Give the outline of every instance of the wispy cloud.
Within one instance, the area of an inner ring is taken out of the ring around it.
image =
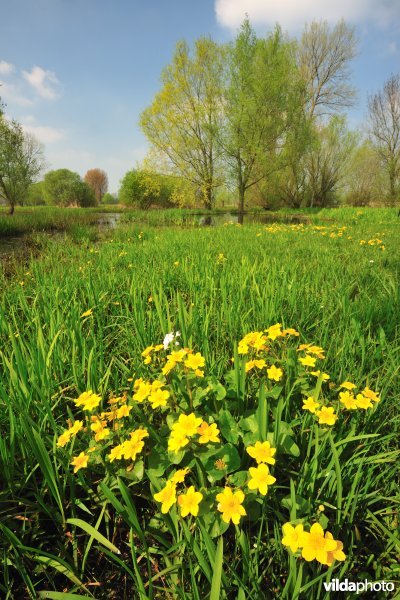
[[[0,75],[7,75],[11,73],[14,69],[14,65],[3,60],[1,61],[0,62]]]
[[[56,76],[52,71],[46,70],[38,66],[34,66],[30,72],[22,71],[22,74],[24,78],[35,90],[39,96],[45,99],[52,100],[56,99],[59,95],[59,82]]]
[[[19,106],[24,106],[26,107],[34,105],[33,101],[22,94],[17,86],[0,80],[0,86],[1,97],[8,103],[13,103]]]
[[[247,13],[252,24],[272,26],[278,21],[284,29],[295,30],[302,28],[305,23],[315,20],[325,20],[334,23],[343,18],[353,23],[370,22],[384,26],[400,21],[399,0],[334,0],[273,0],[216,0],[215,9],[217,20],[222,25],[234,29],[239,26]]]

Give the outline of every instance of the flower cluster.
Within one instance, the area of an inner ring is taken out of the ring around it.
[[[201,444],[215,443],[219,443],[220,441],[219,435],[220,431],[215,423],[209,424],[200,417],[196,417],[195,413],[190,413],[189,415],[181,414],[176,422],[172,426],[172,430],[168,442],[168,450],[171,452],[177,452],[189,444],[190,439],[198,435],[197,442]]]
[[[282,544],[290,549],[294,553],[301,549],[301,556],[308,562],[315,560],[324,565],[331,566],[335,560],[339,561],[343,561],[347,558],[343,551],[343,546],[342,542],[335,540],[330,532],[325,532],[319,523],[314,523],[311,527],[309,532],[304,531],[303,525],[299,524],[294,526],[290,523],[285,523],[282,528],[283,532]]]

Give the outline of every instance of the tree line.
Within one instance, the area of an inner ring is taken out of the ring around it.
[[[293,207],[324,206],[337,202],[340,197],[353,204],[366,204],[374,201],[395,202],[400,192],[400,75],[391,76],[382,90],[369,98],[368,109],[367,135],[348,130],[345,111],[355,103],[356,93],[350,79],[350,65],[357,53],[355,30],[342,20],[333,27],[324,22],[314,22],[306,26],[300,40],[288,39],[278,26],[265,37],[258,37],[247,18],[230,44],[219,44],[208,38],[197,39],[192,50],[184,41],[178,43],[171,62],[161,74],[161,88],[140,118],[140,124],[152,147],[154,170],[183,180],[191,185],[195,197],[209,210],[219,197],[230,196],[236,199],[239,210],[243,211],[246,205],[257,204],[267,207],[285,205]]]

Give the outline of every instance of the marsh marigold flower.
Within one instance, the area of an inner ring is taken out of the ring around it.
[[[264,463],[260,463],[257,467],[252,467],[249,469],[250,479],[248,483],[248,487],[252,490],[257,489],[262,495],[266,495],[268,491],[268,487],[276,482],[276,478],[270,474],[268,466]]]
[[[183,448],[189,443],[189,439],[184,433],[180,432],[175,432],[173,431],[170,436],[168,442],[168,450],[175,453]]]
[[[83,452],[82,452],[70,462],[75,467],[74,470],[74,474],[82,468],[86,468],[88,464],[89,456]]]
[[[174,484],[183,483],[187,474],[189,473],[189,468],[185,468],[177,470],[174,474],[169,480]]]
[[[176,485],[170,481],[167,481],[166,486],[158,493],[154,494],[154,498],[156,501],[161,503],[161,513],[166,514],[170,509],[176,501]]]
[[[325,532],[325,539],[335,541],[336,545],[335,549],[327,552],[327,560],[326,565],[331,566],[335,560],[339,561],[343,561],[347,558],[343,551],[343,543],[337,540],[333,540],[333,535],[329,532]]]
[[[263,442],[257,441],[254,446],[250,446],[246,448],[247,453],[259,463],[267,463],[273,465],[277,461],[273,458],[276,452],[275,448],[271,447],[269,442]]]
[[[338,417],[337,416],[334,412],[334,408],[332,407],[326,407],[324,406],[314,414],[318,415],[317,416],[319,420],[319,424],[324,424],[332,426],[334,425]]]
[[[316,358],[313,357],[307,354],[305,357],[301,358],[298,359],[304,367],[305,366],[315,367],[316,363]]]
[[[333,539],[325,538],[323,529],[320,524],[316,523],[312,525],[309,533],[304,531],[299,537],[299,546],[302,547],[302,557],[309,562],[315,559],[322,564],[327,564],[328,556],[328,552],[336,551],[337,543]]]
[[[268,378],[270,379],[279,382],[283,375],[283,373],[282,369],[278,368],[274,365],[272,365],[267,371]]]
[[[380,400],[380,398],[378,394],[367,387],[366,386],[362,392],[362,395],[367,398],[368,398],[373,402],[374,402],[378,403]]]
[[[295,526],[293,526],[289,523],[285,523],[282,528],[283,533],[282,544],[290,548],[294,554],[300,547],[300,540],[303,533],[304,532],[302,523]]]
[[[167,405],[167,401],[170,396],[170,393],[166,390],[158,389],[156,390],[151,392],[149,399],[152,408],[155,409],[159,407],[163,407]]]
[[[340,402],[344,405],[346,409],[351,410],[357,409],[358,408],[356,399],[355,398],[349,391],[344,391],[346,392],[340,392],[339,394]]]
[[[357,394],[356,399],[356,401],[357,407],[366,410],[369,408],[372,408],[372,404],[370,398],[365,397],[363,394]]]
[[[197,431],[200,436],[198,440],[199,443],[204,444],[211,442],[217,443],[221,441],[218,435],[220,432],[215,422],[210,425],[203,421]]]
[[[189,415],[181,414],[176,422],[172,425],[172,431],[176,434],[181,434],[185,436],[190,437],[197,433],[198,429],[202,422],[202,417],[196,417],[194,413],[190,413]]]
[[[345,381],[338,387],[342,387],[349,391],[350,391],[356,388],[357,386],[353,383],[348,381]]]
[[[195,491],[194,486],[190,486],[186,493],[179,496],[177,501],[181,509],[181,516],[185,518],[188,514],[192,514],[193,516],[197,516],[199,511],[199,505],[202,499],[203,499],[203,495],[199,492]]]
[[[313,397],[309,397],[305,400],[303,400],[303,403],[302,408],[311,412],[311,413],[315,413],[317,408],[319,407],[319,403],[315,401]]]
[[[205,360],[199,352],[195,354],[189,354],[184,363],[185,366],[195,371],[200,368],[205,366]]]
[[[242,505],[245,497],[243,492],[239,490],[233,493],[231,487],[225,487],[224,491],[216,495],[216,499],[218,503],[217,507],[218,511],[222,513],[222,520],[229,524],[231,520],[236,525],[238,524],[242,516],[246,515],[246,511]]]

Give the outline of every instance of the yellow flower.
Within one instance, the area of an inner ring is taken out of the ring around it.
[[[338,417],[335,415],[333,407],[327,407],[323,406],[322,408],[315,413],[319,419],[319,424],[326,424],[332,426],[334,425]]]
[[[275,448],[271,447],[269,442],[263,442],[257,441],[254,446],[250,446],[246,448],[247,453],[259,463],[267,463],[273,465],[277,461],[273,458],[276,452]]]
[[[72,436],[79,432],[79,431],[83,429],[83,421],[78,420],[74,422],[74,424],[68,429],[68,433]]]
[[[163,390],[159,388],[151,392],[149,399],[152,408],[155,409],[159,407],[163,407],[167,405],[167,400],[170,396],[170,394],[167,390]]]
[[[189,368],[193,370],[197,370],[200,367],[204,367],[205,365],[205,361],[204,356],[203,358],[199,352],[195,354],[190,354],[185,361],[184,364],[187,368]]]
[[[316,358],[311,357],[310,355],[307,355],[303,358],[299,358],[299,363],[300,361],[302,365],[305,366],[315,367],[316,363]]]
[[[269,339],[274,340],[282,335],[281,325],[282,324],[278,323],[276,324],[271,326],[266,330]]]
[[[313,397],[308,397],[307,399],[303,401],[302,409],[308,410],[312,413],[315,413],[317,408],[319,407],[319,403],[315,401]]]
[[[274,484],[277,479],[270,474],[269,469],[267,465],[262,463],[256,467],[252,467],[249,469],[250,479],[248,483],[248,487],[252,490],[257,489],[262,495],[266,495],[268,491],[268,486]]]
[[[175,453],[182,449],[184,447],[189,443],[189,439],[188,438],[184,433],[180,432],[172,432],[169,438],[168,443],[168,450]]]
[[[101,401],[101,397],[99,395],[93,394],[88,398],[86,399],[83,405],[83,410],[89,411],[89,412],[98,407]]]
[[[100,441],[106,438],[110,433],[110,429],[106,428],[103,428],[96,432],[95,437],[95,441]]]
[[[148,382],[140,382],[136,392],[133,396],[133,399],[140,403],[147,399],[150,394],[152,390],[151,384]]]
[[[144,351],[141,354],[142,357],[145,358],[149,356],[152,352],[154,350],[154,346],[153,345],[149,345],[151,346],[146,347]]]
[[[334,540],[336,543],[336,548],[333,550],[327,552],[327,560],[326,564],[329,566],[333,565],[334,560],[343,561],[347,558],[343,551],[343,543],[337,540]],[[330,532],[325,532],[325,539],[329,540],[333,540],[333,536]]]
[[[185,478],[189,471],[189,468],[185,467],[187,468],[180,469],[176,471],[174,475],[170,478],[170,481],[175,484],[182,483],[184,482]]]
[[[140,428],[135,430],[130,433],[131,439],[131,440],[140,441],[149,436],[149,434],[147,430],[143,428]]]
[[[367,398],[368,398],[373,402],[379,402],[380,400],[380,398],[378,394],[367,387],[366,386],[362,392],[362,395]]]
[[[173,361],[169,360],[168,360],[163,367],[162,370],[163,375],[167,376],[176,365],[177,363]]]
[[[133,437],[131,439],[125,441],[122,445],[122,454],[126,460],[130,460],[128,459],[134,460],[136,459],[136,455],[140,453],[144,446],[144,442]]]
[[[299,524],[294,527],[289,523],[285,523],[282,528],[284,536],[281,541],[284,546],[288,546],[294,554],[301,546],[299,542],[301,537],[303,533],[303,525]]]
[[[340,392],[339,394],[340,402],[344,405],[346,409],[350,410],[357,409],[357,402],[353,395],[348,391],[344,391],[346,392]]]
[[[75,467],[74,469],[74,473],[75,473],[82,468],[86,468],[88,463],[89,457],[88,455],[83,452],[82,452],[70,462]]]
[[[236,526],[239,522],[241,517],[247,514],[242,504],[244,500],[244,493],[240,490],[233,493],[231,487],[225,487],[223,492],[216,495],[216,499],[218,503],[217,507],[218,511],[222,513],[222,520],[229,524],[231,520]]]
[[[81,314],[80,317],[81,318],[87,317],[92,315],[92,309],[90,309],[86,311]]]
[[[324,533],[322,527],[317,522],[311,526],[310,532],[303,532],[299,537],[299,546],[302,547],[302,557],[308,562],[315,559],[322,564],[327,564],[328,556],[328,552],[331,552],[335,550],[337,545],[335,540],[324,537]]]
[[[366,410],[369,408],[372,408],[372,404],[370,398],[365,397],[363,394],[357,394],[356,399],[356,403],[357,407]]]
[[[159,492],[154,495],[154,499],[158,502],[162,503],[161,510],[162,513],[165,514],[169,511],[172,506],[176,501],[176,488],[175,484],[170,481],[167,481],[166,486]]]
[[[108,455],[110,462],[112,462],[117,459],[118,460],[122,459],[123,451],[123,446],[124,445],[120,444],[111,449],[111,451]]]
[[[57,443],[57,447],[63,447],[70,441],[71,437],[71,435],[69,431],[65,431],[64,433],[59,436]]]
[[[134,381],[134,387],[133,385],[134,390],[137,390],[142,382],[143,384],[144,382],[144,381],[142,377],[138,378]],[[127,380],[130,381],[134,380],[131,378]]]
[[[324,358],[324,352],[323,348],[320,347],[315,345],[309,345],[307,351],[309,353],[313,354],[319,358],[322,359]]]
[[[129,415],[133,407],[132,406],[124,405],[117,409],[117,414],[116,418],[119,419],[120,419]]]
[[[173,362],[178,363],[182,362],[186,355],[187,355],[187,351],[185,349],[181,349],[176,351],[172,351],[168,356],[167,354],[167,359]]]
[[[215,422],[210,425],[203,421],[197,431],[200,436],[198,440],[200,444],[206,444],[210,442],[214,442],[216,443],[220,442],[218,435],[220,432]]]
[[[298,337],[300,335],[298,331],[292,328],[288,328],[284,330],[283,329],[282,336],[290,335],[293,335]]]
[[[314,376],[319,377],[321,376],[321,371],[319,370],[315,371],[311,371],[310,374]],[[325,373],[322,373],[322,381],[326,381],[330,379],[330,378],[329,374]]]
[[[283,371],[279,368],[278,368],[274,365],[272,365],[267,371],[268,378],[277,382],[281,379],[283,375]]]
[[[199,504],[203,498],[203,496],[200,492],[196,492],[194,486],[190,486],[186,493],[187,494],[181,494],[178,498],[178,503],[181,509],[181,516],[185,518],[188,514],[192,514],[193,516],[197,516],[199,511]]]
[[[87,401],[93,394],[92,390],[88,390],[90,391],[83,392],[75,401],[74,399],[75,406],[79,407],[84,405]]]
[[[188,437],[192,436],[196,434],[198,429],[202,422],[202,417],[196,417],[194,413],[188,414],[190,415],[181,414],[178,419],[178,421],[173,424],[172,429],[174,433],[179,433],[183,435]]]
[[[347,390],[351,391],[351,390],[356,388],[357,386],[353,383],[348,381],[345,381],[338,387],[342,387],[346,389]]]

